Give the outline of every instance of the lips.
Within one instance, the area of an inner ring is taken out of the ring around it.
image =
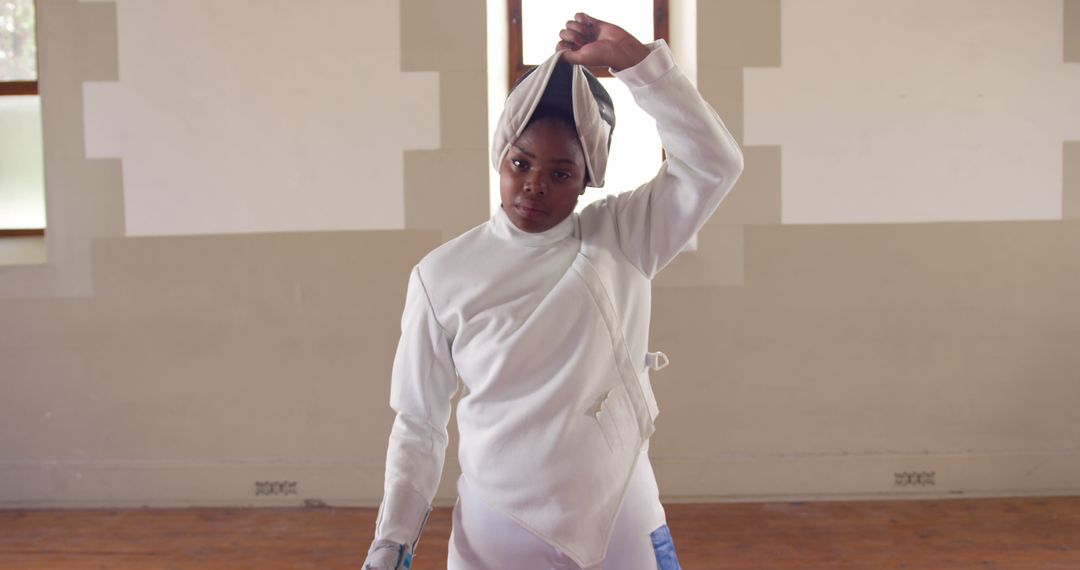
[[[534,202],[520,202],[515,205],[515,209],[521,217],[531,219],[538,219],[547,216],[547,211],[538,204]]]

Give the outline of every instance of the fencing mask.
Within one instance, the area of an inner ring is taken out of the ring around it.
[[[561,58],[563,50],[554,54],[519,80],[508,96],[494,134],[491,151],[492,165],[497,171],[510,146],[526,128],[531,117],[542,107],[573,116],[586,165],[588,186],[603,187],[611,136],[616,122],[611,97],[592,73],[584,66],[568,63]]]

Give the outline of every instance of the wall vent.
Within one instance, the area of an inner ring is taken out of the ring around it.
[[[894,475],[894,482],[895,486],[935,486],[935,472],[896,472]]]
[[[255,481],[255,492],[256,496],[267,495],[297,495],[297,490],[298,482],[294,481]]]

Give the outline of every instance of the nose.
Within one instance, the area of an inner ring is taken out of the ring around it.
[[[539,170],[529,172],[526,176],[524,186],[524,191],[529,192],[536,193],[541,195],[545,194],[548,190],[547,182]]]

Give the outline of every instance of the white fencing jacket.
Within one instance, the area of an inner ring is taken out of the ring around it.
[[[637,65],[614,74],[628,86],[639,106],[654,118],[668,156],[655,178],[634,191],[604,198],[542,233],[521,232],[500,208],[490,220],[433,250],[413,269],[409,281],[401,335],[392,372],[391,405],[397,414],[390,436],[383,501],[376,526],[376,537],[410,545],[417,542],[441,476],[452,400],[459,376],[464,386],[457,412],[460,437],[459,458],[464,477],[476,494],[584,567],[602,561],[636,459],[652,432],[658,410],[649,380],[647,348],[651,306],[651,279],[672,260],[713,213],[742,172],[742,153],[720,119],[675,64],[663,40],[648,44],[652,53]]]

